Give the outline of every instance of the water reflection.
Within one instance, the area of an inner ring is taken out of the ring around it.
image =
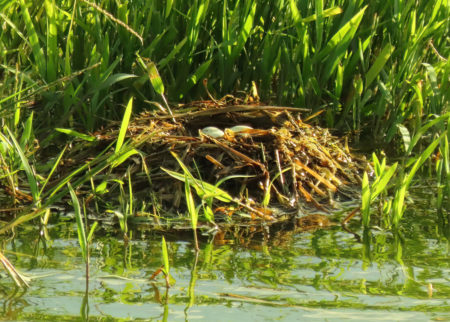
[[[38,232],[30,227],[18,228],[18,238],[6,242],[6,254],[22,272],[32,277],[31,288],[25,291],[14,288],[14,283],[7,278],[0,279],[0,315],[12,320],[17,319],[33,320],[40,319],[67,320],[81,318],[85,320],[102,318],[176,321],[197,319],[223,321],[238,319],[244,321],[284,319],[382,319],[388,317],[395,320],[416,319],[449,318],[450,271],[448,241],[435,230],[422,229],[420,220],[412,219],[401,232],[393,233],[375,229],[362,231],[356,222],[349,228],[361,237],[361,242],[357,242],[354,235],[344,231],[339,225],[320,230],[282,235],[276,235],[277,239],[257,238],[242,241],[242,235],[233,241],[219,246],[210,238],[201,243],[200,252],[195,252],[193,243],[189,241],[169,241],[168,246],[172,278],[172,288],[166,288],[164,278],[160,275],[153,282],[148,278],[162,265],[160,237],[147,234],[141,239],[135,231],[134,237],[127,245],[120,236],[110,233],[95,238],[91,250],[89,287],[85,282],[85,268],[77,243],[76,231],[72,223],[49,226],[47,232]]]

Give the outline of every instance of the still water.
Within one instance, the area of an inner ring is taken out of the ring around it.
[[[150,232],[136,232],[127,245],[118,232],[96,233],[91,249],[89,292],[86,297],[85,267],[80,252],[74,222],[70,221],[49,225],[46,232],[30,226],[19,227],[13,240],[3,240],[5,254],[21,272],[32,278],[31,287],[25,291],[16,288],[4,271],[0,271],[0,314],[3,320],[101,321],[132,320],[157,321],[295,321],[304,320],[425,321],[450,319],[450,272],[448,228],[443,229],[434,213],[425,209],[411,209],[406,214],[399,234],[374,228],[364,234],[357,219],[348,226],[356,235],[345,231],[339,226],[313,231],[279,234],[271,240],[230,238],[218,244],[206,239],[199,245],[201,249],[196,257],[192,241],[167,237],[170,260],[171,286],[168,290],[161,273],[152,282],[149,277],[162,266],[161,235]]]

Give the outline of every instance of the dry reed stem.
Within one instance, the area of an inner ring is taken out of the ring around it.
[[[98,6],[97,4],[90,2],[86,0],[80,0],[83,2],[92,7],[98,11],[103,14],[116,23],[123,27],[129,32],[139,39],[142,45],[143,45],[143,38],[134,30],[129,26],[122,21],[114,17],[112,14]]]

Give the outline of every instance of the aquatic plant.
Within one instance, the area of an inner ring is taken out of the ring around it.
[[[86,285],[88,285],[89,275],[89,246],[91,241],[93,237],[93,234],[99,222],[94,222],[89,231],[88,235],[86,235],[87,221],[86,210],[83,206],[83,215],[82,213],[79,201],[75,191],[68,182],[68,187],[72,201],[76,220],[77,226],[77,231],[79,244],[83,259],[86,265]]]
[[[116,155],[101,151],[92,160],[55,182],[62,158],[74,137],[95,141],[93,131],[113,120],[129,121],[124,115],[122,105],[131,106],[130,97],[135,96],[134,112],[157,107],[170,115],[174,113],[168,103],[229,94],[255,87],[263,101],[311,108],[314,121],[342,131],[353,131],[354,139],[370,137],[376,144],[393,148],[387,154],[392,155],[404,148],[408,157],[420,154],[432,142],[419,137],[440,138],[435,151],[428,151],[426,161],[434,155],[435,164],[421,160],[418,167],[433,168],[438,193],[437,208],[443,213],[448,203],[449,180],[447,116],[450,95],[448,89],[448,37],[450,8],[446,1],[424,2],[417,5],[395,1],[366,5],[365,0],[357,3],[341,0],[329,4],[322,1],[309,2],[283,1],[195,1],[139,2],[44,0],[44,6],[29,0],[0,3],[0,18],[4,27],[0,37],[1,58],[0,93],[2,135],[0,179],[4,193],[17,199],[20,194],[38,208],[27,210],[14,224],[45,214],[49,206],[69,195],[67,183],[71,181],[75,189],[114,163],[116,167],[138,151],[124,142],[124,125],[116,142]],[[49,152],[56,147],[58,156],[49,163],[44,152],[37,161],[36,150]],[[394,212],[401,213],[405,193],[398,192]],[[405,175],[404,187],[411,187],[413,176]],[[265,205],[274,191],[265,189]]]
[[[394,163],[392,166],[388,167],[386,165],[386,158],[383,158],[382,162],[380,163],[378,158],[375,153],[372,156],[374,172],[376,178],[373,182],[369,184],[369,180],[367,172],[364,173],[362,184],[361,209],[361,214],[363,222],[363,227],[368,228],[370,224],[371,205],[381,193],[386,193],[388,184],[395,173],[398,163]],[[383,202],[389,202],[387,199]]]

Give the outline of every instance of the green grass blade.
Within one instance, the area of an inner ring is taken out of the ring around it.
[[[292,18],[295,24],[297,24],[301,22],[301,15],[299,11],[295,0],[289,0],[289,6]],[[312,19],[311,21],[313,21]]]
[[[87,242],[90,243],[92,242],[93,234],[98,225],[98,221],[95,221],[92,225],[90,229],[89,233],[87,237]]]
[[[159,61],[158,65],[161,70],[164,67],[175,58],[175,56],[179,53],[186,43],[188,39],[185,37],[182,41],[177,44],[166,57]],[[160,78],[159,74],[154,63],[149,63],[151,64],[150,68],[151,72],[151,75],[156,75],[158,76],[154,79]],[[157,87],[154,86],[158,94],[163,95],[164,91],[162,88],[162,92],[158,91],[163,81],[160,81],[160,85],[158,82]],[[153,85],[153,80],[152,83]]]
[[[387,185],[397,169],[398,164],[396,161],[387,171],[383,171],[381,175],[372,185],[371,202],[373,202],[378,195],[383,191]]]
[[[316,28],[316,41],[315,46],[317,53],[320,49],[322,44],[323,31],[324,23],[323,25],[324,20],[323,13],[323,0],[315,0]]]
[[[25,123],[24,129],[22,135],[20,139],[20,145],[23,151],[25,149],[27,144],[30,144],[30,140],[32,135],[33,129],[33,119],[34,113],[32,112]]]
[[[428,123],[421,127],[413,137],[409,146],[409,148],[406,152],[406,155],[409,155],[414,147],[420,139],[427,131],[429,128],[445,120],[450,118],[450,112],[447,113],[433,120],[428,122]]]
[[[74,130],[62,128],[55,128],[56,131],[84,140],[90,142],[96,141],[96,137],[90,135],[84,134]]]
[[[129,101],[125,110],[124,116],[123,116],[121,125],[119,133],[117,140],[115,151],[117,154],[120,151],[124,142],[125,137],[130,119],[132,111],[133,101],[133,97],[131,97]]]
[[[368,89],[371,84],[375,79],[381,71],[388,60],[396,48],[391,44],[387,44],[378,56],[366,75],[365,84],[365,88]]]
[[[332,52],[339,48],[342,53],[344,48],[342,48],[344,44],[349,42],[353,37],[361,21],[367,6],[365,6],[351,19],[343,26],[339,30],[328,42],[325,48],[320,51],[314,58],[315,62],[320,62],[324,57],[328,55]]]
[[[170,270],[169,259],[167,245],[164,236],[162,238],[162,243],[161,247],[162,251],[162,257],[164,269],[164,272],[166,276],[169,276]]]
[[[134,149],[132,149],[125,151],[121,151],[120,153],[116,153],[114,156],[109,159],[108,160],[112,168],[114,168],[118,166],[128,159],[128,158],[132,156],[132,155],[139,154],[139,151],[133,148]]]
[[[166,1],[165,16],[166,20],[169,16],[171,12],[173,4],[174,1],[172,0],[168,0]]]
[[[46,61],[42,47],[39,41],[39,37],[31,18],[28,8],[27,3],[23,0],[18,0],[21,8],[22,17],[25,23],[25,24],[29,38],[34,59],[37,65],[40,76],[44,79],[46,78]]]
[[[436,72],[432,65],[431,65],[427,63],[423,63],[423,67],[424,65],[427,71],[433,93],[436,95],[439,93],[439,87],[437,81],[437,77]]]
[[[368,178],[367,172],[364,172],[362,184],[361,209],[361,213],[364,227],[369,227],[370,221],[370,209],[371,191]]]
[[[198,81],[202,79],[204,74],[207,72],[210,66],[214,59],[210,59],[205,62],[199,66],[199,68],[189,77],[187,81],[183,81],[183,84],[180,91],[183,96],[194,86],[198,83]]]
[[[81,209],[78,198],[70,183],[67,183],[68,188],[69,190],[73,205],[77,224],[77,229],[78,237],[82,254],[84,260],[87,261],[87,240],[82,216]]]
[[[147,66],[148,76],[149,74],[150,81],[156,93],[160,95],[164,95],[164,85],[154,62],[150,62]]]
[[[24,41],[26,45],[31,47],[31,45],[27,38],[26,37],[18,28],[15,23],[10,20],[7,16],[0,12],[0,16],[11,28],[11,29],[15,31],[20,38]]]
[[[244,47],[246,42],[250,35],[253,27],[253,23],[255,15],[256,9],[256,3],[254,2],[253,1],[250,11],[247,16],[245,20],[244,24],[238,36],[237,40],[237,44],[234,46],[231,54],[232,60],[236,59],[236,58],[241,52]]]
[[[119,73],[111,75],[97,85],[92,87],[91,91],[92,93],[96,93],[102,90],[109,88],[113,85],[121,81],[126,80],[132,78],[137,78],[137,76],[133,74],[122,73]]]
[[[210,197],[215,198],[223,202],[230,202],[234,200],[228,193],[221,189],[215,186],[203,181],[194,178],[190,178],[189,182],[191,186],[195,189],[197,193],[202,199],[206,199]],[[186,177],[184,174],[181,174],[161,167],[161,169],[174,178],[184,182]]]
[[[411,139],[410,134],[408,130],[403,124],[400,123],[396,125],[401,135],[404,146],[405,151],[409,151],[409,149],[411,145]]]
[[[441,140],[445,137],[446,133],[445,132],[441,134],[439,138],[435,139],[419,156],[411,169],[405,179],[404,184],[407,188],[409,187],[412,181],[412,180],[416,173],[422,165],[430,156],[435,150],[438,145],[440,144]]]
[[[45,0],[44,5],[47,17],[47,54],[46,52],[47,62],[46,66],[47,70],[47,77],[46,81],[51,82],[55,81],[57,77],[57,67],[58,56],[57,37],[58,33],[57,24],[55,16],[55,10],[56,8],[54,0]]]
[[[41,195],[50,179],[52,176],[61,160],[61,159],[65,152],[67,148],[67,145],[66,145],[61,152],[58,157],[55,161],[50,172],[42,185],[41,190],[40,188],[39,194]]]
[[[382,170],[381,165],[377,156],[376,153],[372,153],[372,157],[374,168],[375,173],[378,178],[382,173]]]
[[[184,183],[185,189],[185,195],[188,212],[190,216],[192,228],[195,230],[197,229],[198,215],[198,214],[193,197],[191,191],[190,186],[189,179],[185,174],[185,179]]]
[[[40,199],[39,190],[35,175],[28,161],[28,160],[19,144],[12,133],[9,128],[5,125],[4,127],[7,131],[20,158],[22,166],[26,174],[30,188],[32,196],[36,206],[40,207]]]
[[[323,10],[322,15],[323,18],[329,17],[340,14],[342,13],[342,9],[338,7],[335,7],[331,8]],[[311,15],[300,20],[304,23],[316,21],[317,19],[317,15],[315,14]],[[298,21],[296,20],[294,19],[294,21]],[[293,1],[294,3],[296,2],[294,1]]]

